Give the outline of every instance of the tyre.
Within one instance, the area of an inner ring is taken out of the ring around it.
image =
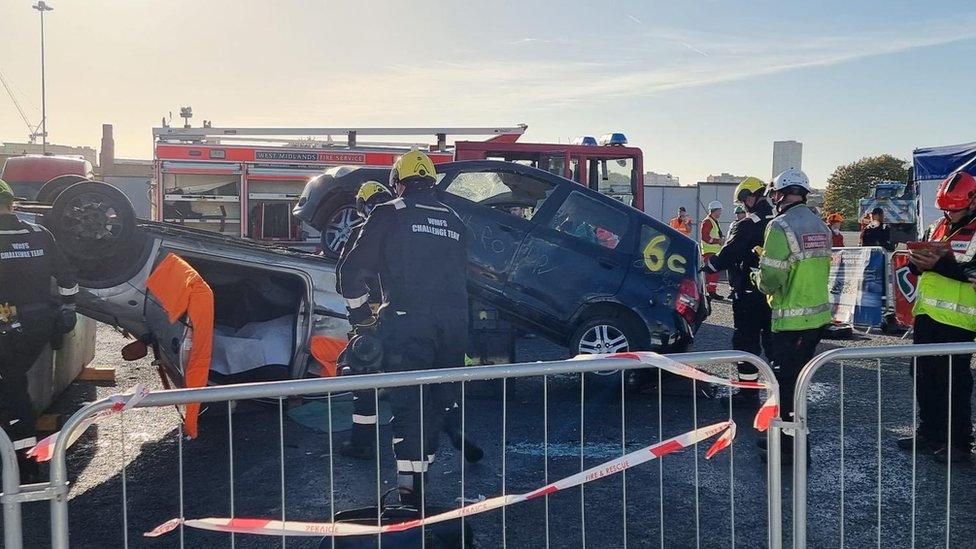
[[[321,228],[322,238],[321,242],[323,253],[326,257],[334,259],[338,258],[345,244],[348,240],[354,228],[360,222],[352,197],[340,196],[334,198],[327,203],[325,207],[326,212],[322,217],[324,221]]]
[[[102,282],[109,278],[115,278],[141,259],[145,237],[137,230],[135,213],[127,197],[116,188],[108,184],[86,180],[70,186],[59,193],[52,206],[50,213],[45,214],[44,224],[54,233],[60,247],[68,258],[78,269],[79,281],[90,287],[106,287]]]

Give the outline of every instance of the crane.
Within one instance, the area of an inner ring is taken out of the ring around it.
[[[36,126],[32,125],[25,112],[21,106],[9,84],[7,79],[0,69],[0,81],[11,99],[25,124],[27,125],[29,132],[28,138],[30,143],[35,143],[36,139],[39,135],[40,123]]]

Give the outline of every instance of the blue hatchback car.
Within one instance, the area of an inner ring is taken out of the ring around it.
[[[693,240],[630,206],[551,173],[517,163],[481,160],[439,164],[437,187],[443,201],[453,207],[471,231],[469,289],[473,295],[495,307],[518,325],[568,347],[573,354],[606,353],[634,350],[679,351],[686,349],[709,311],[699,270],[700,251]],[[322,231],[338,197],[352,196],[364,181],[387,182],[388,170],[344,167],[332,169],[308,182],[293,213]]]

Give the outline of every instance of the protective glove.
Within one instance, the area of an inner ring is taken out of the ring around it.
[[[61,306],[59,313],[59,322],[63,333],[67,334],[73,330],[77,322],[77,316],[74,304],[66,304]]]
[[[369,324],[374,315],[368,303],[366,303],[355,308],[351,308],[347,306],[348,318],[349,323],[353,325],[353,326]]]
[[[708,273],[710,274],[719,272],[712,265],[710,259],[703,262],[699,270],[702,272]]]

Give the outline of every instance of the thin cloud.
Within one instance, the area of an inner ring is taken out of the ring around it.
[[[400,110],[403,102],[422,101],[444,107],[445,114],[462,112],[503,113],[556,108],[584,103],[594,103],[742,80],[806,68],[828,66],[870,57],[892,54],[976,38],[976,31],[949,33],[932,26],[928,34],[911,36],[897,30],[844,36],[826,36],[781,42],[774,36],[744,39],[739,36],[652,31],[649,35],[662,39],[640,48],[631,48],[627,60],[590,58],[568,61],[519,58],[467,60],[463,62],[434,62],[427,65],[419,79],[413,66],[390,66],[379,74],[372,72],[329,83],[329,100],[361,104],[366,99],[369,114]],[[694,57],[675,55],[677,45],[694,53]]]
[[[537,38],[527,37],[523,38],[506,42],[506,44],[510,45],[531,44],[536,43],[540,43],[547,44],[553,42],[548,39]]]
[[[708,57],[707,53],[691,45],[686,42],[680,42],[682,46],[690,50],[703,56]]]
[[[509,46],[540,45],[550,45],[559,44],[557,45],[574,44],[578,42],[575,40],[564,38],[551,38],[529,37],[525,37],[519,39],[506,41],[502,43]]]

